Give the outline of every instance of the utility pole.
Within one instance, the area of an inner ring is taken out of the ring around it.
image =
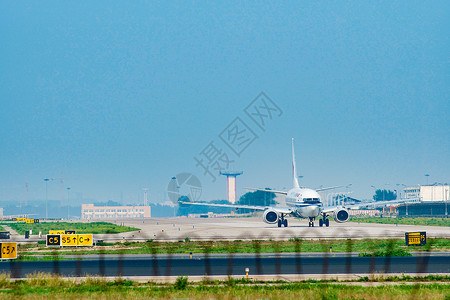
[[[25,183],[25,206],[29,205],[28,204],[28,178]]]
[[[48,219],[48,181],[50,180],[49,178],[45,178],[44,180],[46,188],[46,205],[45,203],[46,207],[46,219]]]
[[[70,189],[72,188],[68,187],[66,188],[67,190],[67,215],[68,213],[67,218],[69,221],[70,217]]]

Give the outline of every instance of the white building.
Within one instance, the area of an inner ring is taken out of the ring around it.
[[[81,209],[81,219],[106,219],[129,218],[151,218],[151,206],[94,206],[94,204],[82,204]]]
[[[418,198],[422,201],[450,201],[450,196],[449,192],[450,190],[449,185],[439,185],[421,185],[414,187],[408,187],[404,189],[405,198]]]

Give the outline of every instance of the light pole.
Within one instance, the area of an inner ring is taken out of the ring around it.
[[[70,202],[69,204],[70,198],[70,189],[72,188],[68,187],[66,188],[67,190],[67,204],[68,208],[67,213],[68,213],[67,218],[69,221],[70,217],[70,204],[69,206]]]
[[[445,209],[445,215],[447,219],[448,215],[447,206],[448,198],[447,200],[447,195],[449,195],[449,190],[446,190],[444,187],[444,193]]]
[[[46,188],[46,219],[48,219],[48,181],[50,180],[49,178],[45,178],[44,180]]]
[[[180,190],[181,186],[178,186],[177,184],[178,195],[180,195]],[[176,209],[176,205],[174,203],[174,217],[176,216],[176,212],[175,214]]]
[[[377,187],[376,187],[373,185],[370,186],[374,189],[375,196],[374,200],[377,201],[377,194],[376,196]]]
[[[348,195],[352,193],[349,189],[352,185],[351,183],[346,186],[345,187],[346,190],[345,194],[345,198],[343,198],[348,200],[346,201],[349,201],[349,197]],[[345,200],[344,203],[345,205]]]

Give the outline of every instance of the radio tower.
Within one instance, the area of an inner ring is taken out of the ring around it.
[[[221,170],[220,175],[223,175],[227,177],[227,187],[228,197],[228,201],[233,204],[236,202],[236,178],[239,174],[240,175],[244,173],[241,171],[228,171],[222,172]]]

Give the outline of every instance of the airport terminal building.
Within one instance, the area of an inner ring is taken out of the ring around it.
[[[404,190],[404,198],[418,198],[421,202],[425,202],[450,201],[450,195],[449,193],[450,189],[448,184],[435,184],[431,185],[421,185],[413,187],[406,187]]]
[[[151,206],[94,206],[94,204],[82,204],[81,209],[81,219],[107,219],[130,218],[151,218]]]
[[[404,198],[418,199],[418,202],[412,203],[407,203],[398,207],[398,214],[400,217],[409,216],[438,217],[448,217],[448,203],[450,202],[449,185],[447,184],[434,184],[430,185],[420,185],[413,187],[406,187],[404,190]]]

